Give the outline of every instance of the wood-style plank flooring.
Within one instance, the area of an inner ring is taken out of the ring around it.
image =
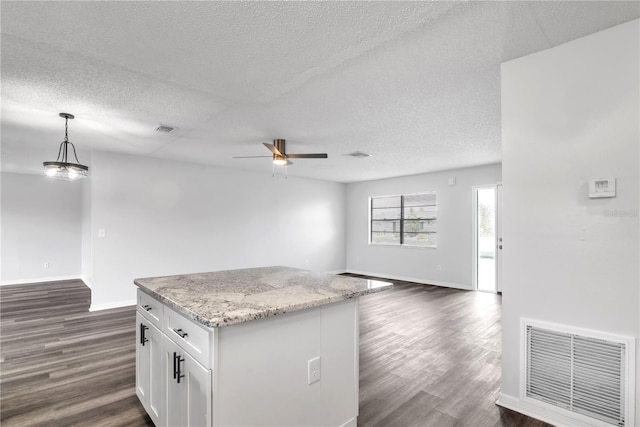
[[[396,282],[395,289],[361,297],[360,388],[360,407],[359,426],[445,427],[454,425],[479,427],[508,426],[542,427],[546,424],[494,406],[500,380],[500,296],[401,282]],[[90,291],[80,280],[0,287],[0,425],[7,426],[153,426],[135,395],[135,307],[89,312]]]
[[[0,294],[0,423],[3,427],[16,426],[149,426],[153,425],[135,396],[135,307],[129,307],[89,313],[90,291],[80,280],[37,284],[1,286]]]
[[[360,299],[360,403],[359,426],[386,427],[446,427],[450,426],[493,427],[503,426],[544,427],[550,425],[494,405],[499,393],[501,374],[501,296],[489,293],[466,291],[394,280],[393,290],[368,295]]]

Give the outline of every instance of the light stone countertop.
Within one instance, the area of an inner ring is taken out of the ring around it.
[[[141,290],[187,317],[208,327],[222,327],[262,318],[324,305],[392,288],[392,284],[388,282],[342,276],[326,273],[319,273],[279,266],[257,268],[146,278],[135,279],[134,282]]]

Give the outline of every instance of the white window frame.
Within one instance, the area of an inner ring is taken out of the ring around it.
[[[436,235],[436,243],[433,245],[417,245],[408,243],[404,243],[404,198],[408,196],[427,195],[433,195],[435,198],[435,203],[436,217],[434,218],[437,224],[437,195],[436,191],[424,191],[424,192],[401,194],[370,196],[368,199],[368,245],[404,247],[417,248],[429,248],[433,249],[437,248],[437,225],[435,227],[435,231],[432,233]],[[379,242],[372,242],[372,228],[373,217],[372,212],[374,199],[384,198],[388,198],[391,197],[400,197],[400,230],[399,232],[400,236],[399,243]]]

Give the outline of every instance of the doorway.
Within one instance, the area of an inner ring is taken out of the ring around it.
[[[502,191],[502,185],[479,186],[474,188],[474,281],[476,290],[495,293],[501,291],[501,274],[500,252],[502,244],[501,237],[501,223],[500,210]]]

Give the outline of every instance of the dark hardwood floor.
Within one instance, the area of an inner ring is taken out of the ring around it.
[[[139,403],[135,394],[135,308],[131,307],[93,312],[89,312],[90,290],[78,280],[37,284],[1,286],[0,294],[0,425],[7,426],[152,426],[152,423]]]
[[[507,426],[544,427],[550,425],[494,405],[499,393],[501,374],[501,296],[489,293],[466,291],[394,280],[393,290],[368,295],[361,298],[360,315],[360,403],[359,426],[436,427],[458,426],[481,427]],[[356,277],[367,277],[353,274],[348,275]]]
[[[395,289],[361,297],[360,388],[360,407],[359,426],[445,427],[454,425],[479,427],[508,426],[541,427],[547,424],[495,406],[500,380],[500,296],[395,281]],[[8,426],[153,426],[135,396],[135,307],[89,312],[90,291],[80,280],[0,287],[0,425]]]

